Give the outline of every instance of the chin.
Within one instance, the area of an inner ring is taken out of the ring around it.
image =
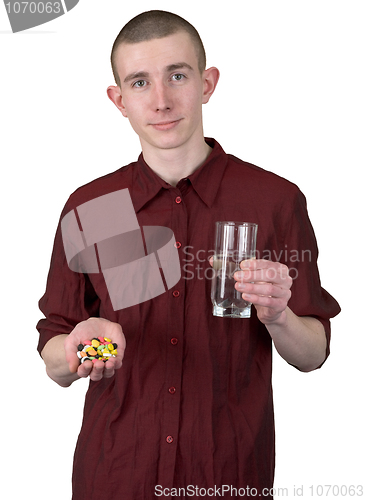
[[[180,136],[181,137],[170,137],[154,138],[154,140],[148,141],[150,145],[151,145],[156,148],[165,150],[174,149],[179,147],[183,145],[186,141],[186,139],[185,139]]]

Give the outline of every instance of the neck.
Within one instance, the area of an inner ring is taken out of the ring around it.
[[[168,149],[162,149],[152,148],[148,145],[141,142],[143,155],[145,161],[154,172],[166,182],[175,187],[180,180],[190,175],[205,162],[212,150],[212,149],[205,141],[203,136],[201,141],[193,147],[190,143],[189,148],[184,146]]]

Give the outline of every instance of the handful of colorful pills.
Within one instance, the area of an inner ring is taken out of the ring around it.
[[[85,362],[86,360],[90,360],[93,362],[100,360],[105,362],[112,357],[116,357],[117,353],[117,343],[112,343],[111,339],[104,337],[98,337],[91,340],[84,340],[83,343],[79,344],[78,347],[77,355],[81,363]]]

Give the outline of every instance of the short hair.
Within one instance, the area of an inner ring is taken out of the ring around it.
[[[131,44],[162,38],[183,31],[189,34],[196,50],[198,61],[198,68],[202,74],[206,66],[206,53],[201,39],[198,32],[191,24],[181,17],[172,13],[160,10],[152,10],[140,14],[129,21],[121,30],[114,42],[111,54],[111,62],[114,78],[118,86],[120,86],[120,80],[116,65],[116,52],[118,48],[122,43]]]

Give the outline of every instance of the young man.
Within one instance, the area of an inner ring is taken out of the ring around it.
[[[199,36],[191,25],[176,15],[152,10],[132,19],[116,38],[112,53],[112,66],[117,85],[107,88],[108,96],[140,137],[142,153],[138,161],[78,189],[67,202],[58,228],[46,292],[39,305],[46,318],[37,323],[40,334],[39,350],[45,362],[48,375],[60,385],[67,386],[81,377],[90,377],[82,427],[75,453],[73,479],[73,499],[148,500],[157,496],[210,495],[234,497],[239,489],[269,498],[274,475],[274,431],[271,380],[272,341],[283,359],[303,371],[310,371],[322,365],[329,353],[330,328],[329,319],[339,313],[338,303],[321,287],[316,263],[317,247],[306,209],[305,198],[295,185],[273,174],[226,154],[215,140],[203,138],[202,105],[208,102],[217,85],[219,73],[216,68],[205,69],[205,52]],[[162,226],[173,230],[181,266],[181,279],[169,290],[149,300],[124,308],[113,308],[103,273],[72,271],[62,240],[62,220],[73,211],[79,212],[79,231],[84,231],[80,207],[122,189],[128,189],[140,227]],[[258,255],[267,257],[241,263],[241,271],[235,274],[236,287],[254,306],[250,320],[213,317],[210,299],[209,260],[213,246],[214,223],[219,220],[236,220],[256,222],[259,228],[257,245]],[[118,356],[105,364],[101,361],[78,363],[77,347],[85,338],[108,337],[118,344]],[[297,251],[295,262],[287,256]],[[203,276],[196,271],[203,268]]]

